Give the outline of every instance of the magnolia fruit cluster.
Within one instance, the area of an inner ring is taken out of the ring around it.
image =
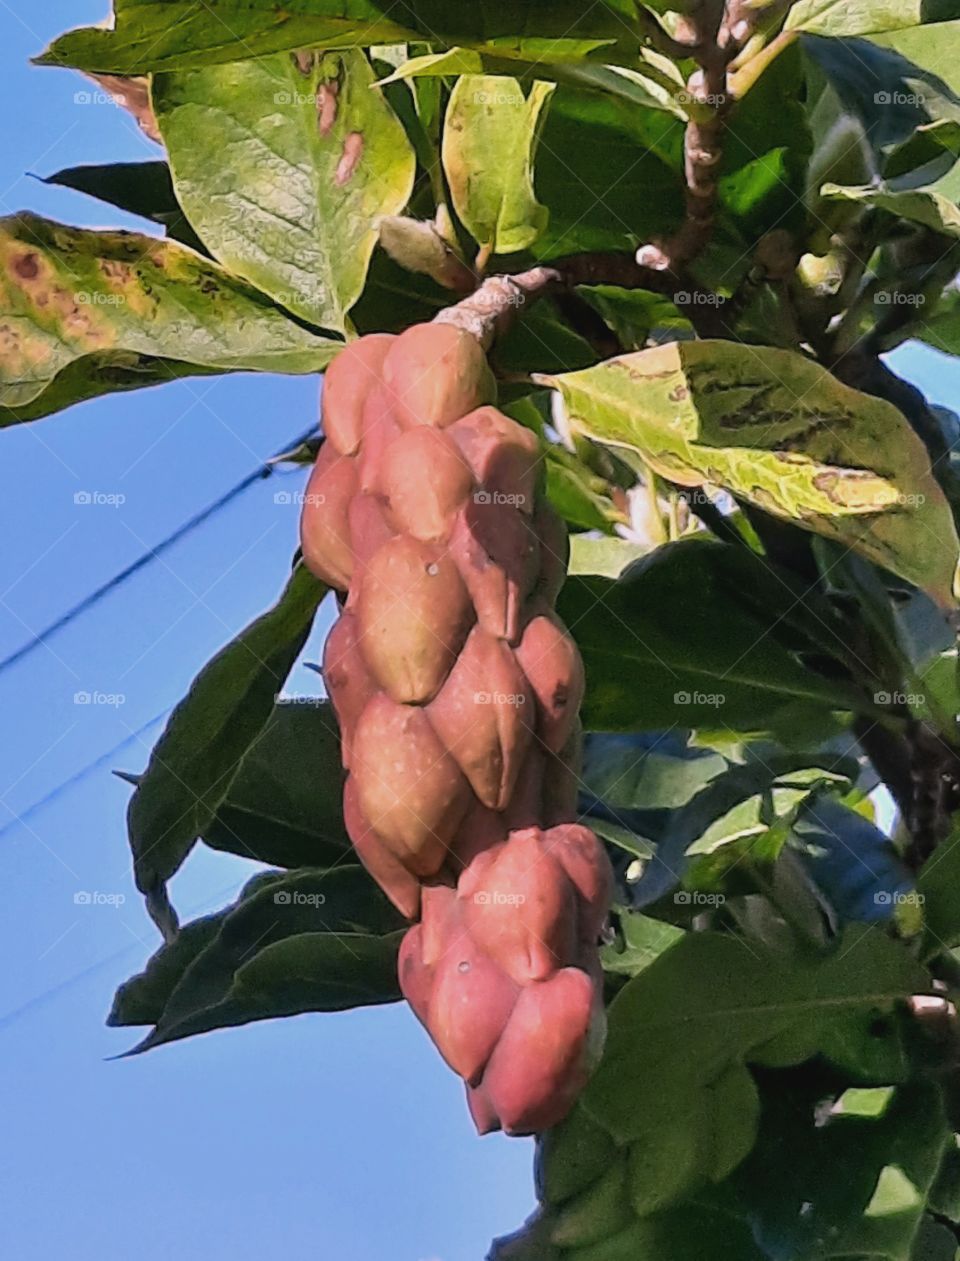
[[[577,648],[552,609],[566,570],[566,530],[538,494],[538,445],[534,435],[491,406],[495,385],[478,341],[452,325],[416,325],[399,336],[370,335],[344,349],[327,373],[324,396],[324,442],[308,487],[302,521],[303,558],[316,574],[348,595],[325,648],[324,675],[342,729],[346,825],[360,859],[406,918],[418,921],[402,943],[399,974],[403,992],[450,1066],[464,1078],[478,1129],[538,1133],[564,1117],[595,1061],[604,1034],[597,942],[610,898],[610,865],[596,837],[574,820],[583,671]]]

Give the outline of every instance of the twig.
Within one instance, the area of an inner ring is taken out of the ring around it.
[[[643,288],[671,298],[682,292],[691,296],[691,310],[711,312],[711,302],[702,301],[706,296],[713,297],[708,290],[696,285],[683,273],[644,266],[629,254],[599,252],[570,255],[520,273],[494,275],[482,282],[474,292],[455,305],[444,309],[435,318],[436,322],[453,324],[470,332],[487,347],[507,327],[523,308],[547,294],[576,287],[606,284],[628,289]]]
[[[684,223],[669,240],[645,244],[636,255],[639,263],[657,270],[676,270],[692,262],[706,246],[712,233],[718,197],[718,174],[723,151],[723,138],[733,98],[729,80],[730,67],[761,25],[765,26],[780,19],[793,0],[779,0],[760,8],[746,0],[700,0],[700,5],[684,16],[682,29],[689,31],[689,39],[676,41],[681,55],[693,57],[699,65],[687,81],[685,102],[689,115],[684,144],[685,196]]]

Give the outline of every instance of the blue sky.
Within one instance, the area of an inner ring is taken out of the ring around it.
[[[158,943],[131,881],[124,828],[128,789],[104,767],[30,814],[30,806],[121,740],[130,739],[112,764],[139,771],[158,728],[139,740],[132,734],[177,701],[208,656],[276,596],[296,543],[296,505],[274,503],[279,484],[259,483],[207,525],[0,678],[0,817],[4,903],[0,927],[1,1185],[0,1252],[20,1261],[193,1258],[238,1261],[277,1255],[292,1261],[480,1261],[490,1238],[519,1224],[532,1203],[530,1143],[473,1136],[458,1081],[446,1071],[406,1007],[280,1021],[207,1036],[122,1062],[107,1062],[136,1039],[130,1031],[107,1030],[103,1023],[115,986],[138,969]],[[6,547],[0,552],[0,659],[4,657],[306,429],[316,414],[315,380],[239,376],[191,382],[88,404],[52,419],[0,433],[0,493],[5,512]],[[0,0],[4,39],[0,110],[5,123],[0,172],[2,214],[26,207],[71,223],[143,227],[78,195],[46,187],[28,177],[82,162],[147,158],[157,153],[123,112],[106,103],[73,100],[87,89],[79,75],[30,68],[26,61],[66,26],[100,19],[106,0]],[[190,918],[226,903],[252,869],[238,860],[198,850],[172,885],[176,904]],[[912,348],[899,355],[899,367],[938,401],[949,402],[960,382],[953,364]],[[75,504],[81,490],[124,498],[119,506]],[[119,905],[77,906],[78,891],[109,893]],[[76,692],[114,695],[116,704],[77,705]],[[300,668],[290,688],[313,691],[316,679]],[[307,654],[318,659],[322,623]]]
[[[474,1136],[458,1081],[445,1068],[405,1006],[333,1016],[306,1016],[209,1035],[126,1061],[107,1062],[136,1041],[136,1031],[104,1028],[114,987],[140,968],[158,942],[131,881],[124,826],[128,789],[104,767],[25,818],[30,805],[176,702],[207,658],[276,596],[296,545],[296,505],[274,503],[275,490],[298,488],[297,474],[280,483],[259,483],[207,525],[0,677],[0,812],[4,905],[0,928],[0,1106],[4,1135],[0,1150],[0,1254],[20,1261],[193,1258],[236,1261],[282,1255],[290,1261],[478,1261],[492,1236],[517,1226],[533,1205],[530,1143]],[[0,432],[0,491],[7,542],[0,554],[0,660],[310,426],[318,407],[316,380],[247,376],[190,382],[87,404],[56,418]],[[146,159],[158,153],[123,112],[106,103],[76,103],[86,81],[67,72],[28,67],[28,59],[64,28],[102,18],[106,0],[0,0],[2,32],[0,214],[25,208],[85,226],[144,226],[78,195],[29,179],[81,162]],[[177,908],[189,918],[227,903],[253,868],[239,860],[198,850],[172,885]],[[111,765],[142,770],[158,726],[113,757]],[[75,906],[77,891],[121,895],[122,905]],[[80,490],[125,497],[120,506],[74,504]],[[77,705],[76,692],[114,694],[120,704]],[[315,691],[315,676],[300,668],[290,689]],[[319,625],[309,655],[316,661],[324,627]]]

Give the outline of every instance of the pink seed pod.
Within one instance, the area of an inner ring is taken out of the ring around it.
[[[435,730],[461,768],[482,805],[498,810],[504,809],[512,794],[523,760],[533,736],[530,724],[536,720],[532,694],[510,648],[477,625],[470,633],[448,677],[428,711]]]
[[[456,831],[469,806],[471,794],[466,779],[438,739],[422,709],[396,703],[380,693],[367,706],[357,725],[352,748],[352,774],[357,784],[360,809],[386,846],[413,874],[425,880],[439,873],[455,840]]]
[[[344,818],[348,835],[363,865],[395,906],[406,919],[414,920],[419,916],[421,903],[421,884],[387,848],[362,813],[356,781],[350,776],[344,787]]]
[[[540,1133],[561,1121],[586,1083],[602,1047],[605,1025],[603,1010],[592,979],[578,968],[565,968],[544,981],[525,986],[482,1079],[482,1088],[505,1132],[514,1135]]]
[[[324,680],[340,726],[343,766],[350,770],[350,749],[354,730],[361,714],[378,689],[365,663],[357,642],[357,625],[355,615],[345,611],[332,628],[325,642],[322,667]]]
[[[348,345],[332,362],[324,375],[323,402],[324,432],[336,451],[342,455],[352,456],[359,450],[363,435],[363,408],[369,393],[381,384],[384,359],[395,339],[394,335],[374,334],[360,339]]]
[[[433,987],[429,1005],[428,1028],[439,1050],[451,1068],[472,1085],[479,1080],[509,1019],[519,992],[518,988],[474,942],[461,926],[457,925],[458,931],[453,932],[444,953],[435,966]]]
[[[361,576],[356,604],[361,650],[374,677],[394,701],[421,705],[434,697],[446,679],[467,636],[473,615],[468,593],[451,558],[442,551],[401,534],[385,544],[372,556]]]
[[[522,607],[537,580],[539,543],[528,519],[514,507],[475,500],[469,503],[459,515],[451,539],[450,550],[472,599],[480,625],[492,635],[515,644],[519,636]]]
[[[448,324],[414,325],[399,336],[384,360],[383,378],[399,423],[406,429],[422,424],[443,429],[478,406],[495,398],[495,384],[483,351],[478,341],[469,334]]]
[[[457,447],[446,434],[428,427],[417,426],[398,437],[384,453],[378,482],[387,504],[390,516],[396,528],[421,541],[440,542],[448,539],[456,515],[468,498],[475,484],[470,469]]]
[[[585,685],[582,661],[576,645],[556,616],[548,611],[533,616],[527,623],[517,649],[517,658],[537,698],[539,718],[538,733],[545,746],[553,753],[559,753],[575,730]]]
[[[563,869],[543,843],[543,834],[536,829],[511,834],[506,843],[479,855],[461,877],[458,890],[464,921],[477,944],[520,986],[544,979],[575,960],[577,909],[574,887]]]
[[[320,579],[336,589],[346,590],[351,580],[354,563],[348,520],[348,509],[358,489],[354,461],[339,454],[330,443],[325,442],[322,446],[307,485],[300,525],[301,545],[306,566]]]
[[[540,456],[539,443],[534,433],[491,406],[475,410],[454,423],[448,432],[461,450],[484,494],[494,503],[514,506],[527,515],[534,513]]]

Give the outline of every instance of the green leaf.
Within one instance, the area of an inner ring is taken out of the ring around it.
[[[883,47],[893,49],[911,62],[934,74],[944,81],[955,92],[960,92],[960,62],[957,57],[960,46],[960,21],[941,21],[872,37],[873,41]]]
[[[779,710],[800,701],[816,708],[822,719],[828,710],[872,708],[870,701],[841,680],[816,673],[804,656],[817,650],[794,620],[802,611],[803,591],[744,549],[697,538],[659,548],[615,583],[598,577],[571,577],[560,594],[559,608],[584,656],[588,682],[584,712],[584,723],[590,731],[666,730],[674,726],[766,730]]]
[[[917,893],[922,900],[928,952],[932,954],[960,945],[960,827],[955,827],[951,833],[936,849],[924,865],[917,880]]]
[[[442,151],[443,164],[456,213],[478,244],[494,253],[506,254],[529,248],[546,227],[548,212],[536,199],[533,188],[533,162],[543,111],[554,89],[548,82],[536,81],[527,97],[517,79],[500,76],[464,75],[458,79],[452,91],[445,118]]]
[[[960,7],[955,0],[859,0],[858,4],[846,0],[802,0],[792,7],[786,23],[788,29],[802,30],[824,35],[848,37],[913,27],[925,22],[936,22],[960,16]]]
[[[767,1256],[775,1245],[778,1255],[810,1261],[858,1257],[883,1258],[887,1261],[920,1261],[912,1250],[945,1148],[951,1139],[940,1090],[934,1082],[918,1082],[898,1087],[880,1116],[857,1116],[833,1109],[824,1116],[822,1084],[791,1082],[776,1079],[765,1093],[763,1125],[755,1151],[734,1177],[734,1189]]]
[[[361,866],[351,865],[331,870],[305,869],[282,875],[272,873],[258,876],[247,885],[236,904],[217,914],[186,926],[178,938],[155,955],[144,973],[120,987],[110,1019],[111,1025],[141,1023],[145,1015],[155,1028],[133,1053],[211,1030],[309,1011],[333,1011],[399,999],[395,961],[404,923]]]
[[[637,975],[651,965],[663,952],[675,944],[684,934],[684,929],[620,907],[617,911],[618,937],[613,943],[604,945],[601,951],[601,961],[605,972],[629,976]]]
[[[956,205],[960,194],[960,171],[955,166],[948,174],[924,187],[902,187],[903,181],[894,180],[859,186],[844,186],[829,182],[822,186],[821,193],[826,200],[854,203],[883,210],[898,218],[913,222],[949,237],[960,238],[960,208]]]
[[[376,0],[291,0],[280,10],[272,0],[168,0],[117,0],[115,29],[83,28],[60,37],[38,60],[40,64],[126,74],[204,66],[303,48],[351,48],[417,42],[474,47],[504,57],[553,62],[577,61],[601,49],[606,60],[636,59],[636,44],[631,7],[613,0],[586,8],[573,0],[558,0],[546,7],[537,0],[518,0],[507,7],[496,0],[481,0],[469,5],[442,0],[415,0],[392,13]]]
[[[45,415],[61,406],[117,388],[128,389],[192,372],[254,370],[305,373],[321,370],[342,345],[301,328],[245,283],[180,245],[126,232],[99,232],[70,228],[24,213],[0,221],[0,425]]]
[[[847,387],[819,365],[794,352],[705,340],[669,344],[613,359],[585,371],[547,379],[561,392],[573,428],[595,439],[639,453],[661,475],[682,486],[719,485],[770,512],[851,547],[926,590],[943,604],[950,605],[960,546],[947,501],[932,475],[926,450],[900,412],[890,404]]]
[[[571,551],[568,573],[572,575],[597,575],[613,579],[620,577],[631,564],[648,554],[650,549],[644,545],[631,542],[625,539],[616,537],[599,538],[584,534],[572,536],[570,541]]]
[[[416,161],[405,131],[384,99],[365,54],[356,51],[326,56],[280,54],[252,61],[154,76],[153,105],[168,152],[178,199],[201,238],[223,264],[314,325],[344,332],[347,313],[361,294],[378,233],[378,218],[402,211],[412,191]]]
[[[176,199],[169,167],[167,161],[150,161],[79,166],[64,169],[46,178],[43,183],[69,188],[95,198],[131,214],[138,215],[163,226],[170,238],[195,249],[203,250],[202,244],[188,223]]]
[[[214,848],[283,868],[335,865],[351,851],[343,820],[339,730],[331,705],[316,697],[278,703],[254,745],[247,752],[224,800],[202,833],[202,839]]]
[[[229,790],[243,757],[262,733],[273,712],[275,700],[308,635],[325,588],[300,564],[295,570],[276,605],[253,622],[207,664],[171,716],[131,800],[128,811],[128,830],[138,888],[147,895],[160,888],[179,868],[199,836],[206,831]]]
[[[877,1014],[889,1012],[898,1001],[929,987],[929,977],[904,948],[877,931],[857,928],[828,956],[790,957],[757,950],[732,937],[709,933],[686,934],[620,992],[609,1009],[609,1031],[605,1054],[583,1097],[587,1110],[621,1143],[647,1141],[672,1117],[687,1131],[672,1158],[698,1166],[697,1145],[711,1121],[711,1103],[702,1094],[730,1068],[751,1060],[764,1044],[799,1029],[806,1045],[830,1044],[842,1029],[846,1050],[868,1043]],[[658,1167],[650,1172],[672,1179],[672,1170]],[[903,1071],[896,1056],[889,1071]]]

